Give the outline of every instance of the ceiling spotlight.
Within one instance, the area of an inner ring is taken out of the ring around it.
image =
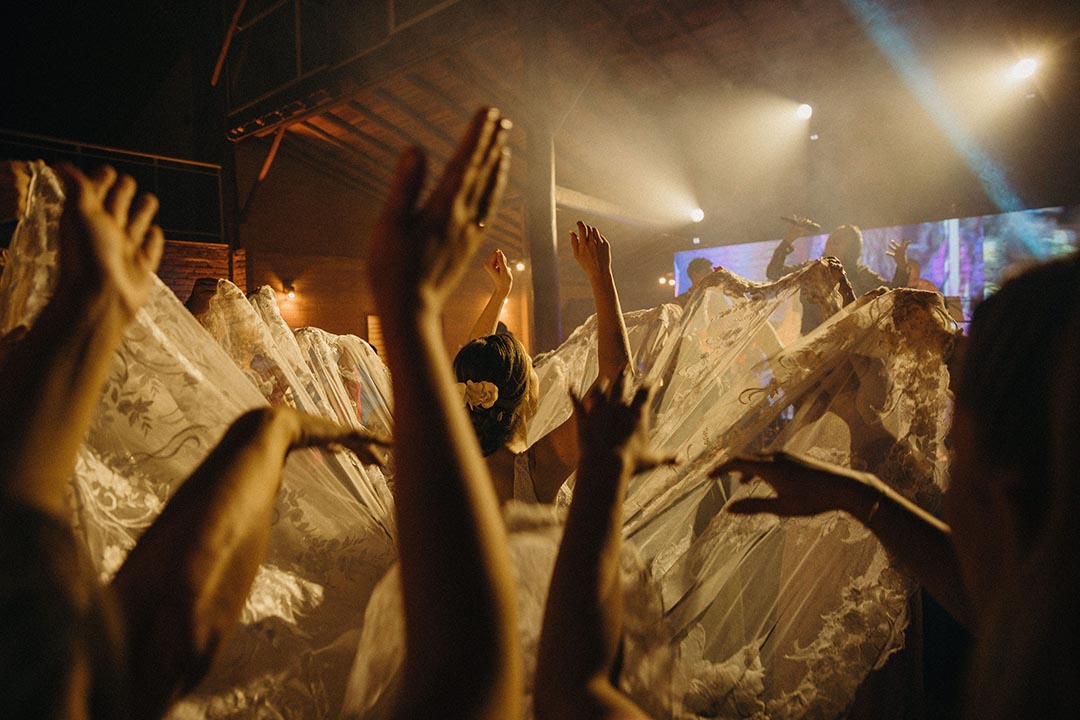
[[[806,120],[810,119],[813,113],[813,108],[808,104],[802,103],[804,104],[800,104],[796,110],[796,115],[799,119]]]
[[[1022,80],[1030,78],[1034,75],[1038,67],[1037,61],[1033,58],[1024,58],[1015,64],[1010,71],[1010,77],[1014,80]]]
[[[693,237],[692,239],[692,243],[696,245],[700,244],[702,238],[698,237]]]
[[[296,293],[294,287],[290,284],[284,287],[285,292],[288,299],[292,300],[296,298]]]
[[[662,276],[658,278],[658,281],[660,285],[666,285],[668,280],[664,277]]]
[[[690,211],[690,216],[691,220],[695,223],[701,222],[704,217],[704,211],[700,208],[695,208]]]
[[[667,280],[667,284],[671,286],[673,286],[677,283],[676,282],[674,278],[671,278]]]
[[[819,138],[819,134],[815,133],[809,136],[810,141],[817,141]]]
[[[518,261],[515,266],[516,271],[524,271],[525,269],[525,263],[521,261]]]

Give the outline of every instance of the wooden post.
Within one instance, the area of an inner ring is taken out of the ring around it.
[[[556,226],[554,138],[548,71],[547,38],[548,26],[544,2],[530,2],[521,25],[524,66],[524,94],[530,107],[527,117],[521,118],[526,137],[526,186],[523,193],[524,209],[524,230],[529,248],[533,289],[533,353],[555,349],[562,341],[560,286],[558,262],[558,235]]]

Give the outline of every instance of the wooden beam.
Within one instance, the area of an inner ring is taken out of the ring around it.
[[[530,0],[522,28],[521,39],[524,58],[524,93],[532,102],[533,110],[524,119],[527,140],[526,161],[526,184],[524,192],[524,233],[529,246],[533,295],[533,352],[542,352],[554,349],[562,342],[560,287],[558,259],[558,236],[556,227],[554,138],[550,110],[550,89],[547,60],[548,46],[548,21],[543,0]]]
[[[505,31],[509,25],[503,2],[490,0],[460,0],[454,3],[441,5],[438,11],[425,16],[421,20],[388,30],[384,38],[339,64],[308,74],[273,91],[253,103],[233,111],[227,119],[230,139],[237,141],[255,134],[268,134],[282,124],[290,124],[301,118],[339,104],[344,99],[429,61],[455,52],[480,38],[490,37]]]

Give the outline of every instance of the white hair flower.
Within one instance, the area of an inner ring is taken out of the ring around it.
[[[464,402],[471,410],[479,408],[488,409],[492,407],[498,398],[498,388],[495,384],[488,381],[481,381],[475,382],[470,380],[463,383],[454,384],[461,394]]]

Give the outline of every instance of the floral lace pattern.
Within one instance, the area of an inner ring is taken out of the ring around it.
[[[874,473],[924,508],[936,508],[945,481],[943,440],[951,411],[945,362],[956,336],[937,295],[915,291],[874,292],[854,302],[836,263],[821,260],[774,283],[753,283],[720,270],[694,291],[685,309],[670,305],[626,315],[637,379],[654,385],[654,445],[679,454],[684,463],[643,473],[630,481],[624,514],[625,658],[621,686],[655,718],[841,718],[863,679],[903,644],[912,581],[897,570],[872,535],[849,516],[834,512],[811,518],[737,517],[722,511],[735,498],[769,491],[731,477],[709,478],[711,468],[733,453],[781,447]],[[242,411],[268,403],[285,404],[381,432],[392,430],[392,401],[386,368],[365,341],[305,327],[293,333],[284,323],[269,290],[248,297],[222,280],[201,326],[161,283],[131,326],[112,364],[105,392],[72,479],[72,516],[103,579],[108,578],[175,490]],[[260,569],[239,627],[208,680],[173,710],[171,717],[333,717],[342,706],[365,717],[385,714],[399,681],[402,632],[396,574],[391,573],[396,535],[390,479],[350,453],[296,452],[286,466],[266,560]],[[54,283],[56,226],[63,197],[52,171],[39,167],[0,282],[0,321],[5,329],[34,321]],[[507,510],[528,668],[532,668],[548,580],[561,531],[559,510],[512,506]],[[588,320],[559,349],[537,360],[542,401],[528,429],[530,444],[565,421],[571,411],[567,391],[583,392],[596,377],[595,319]],[[801,314],[809,306],[824,319],[819,328],[801,335]],[[559,495],[564,507],[570,500],[569,483]]]

